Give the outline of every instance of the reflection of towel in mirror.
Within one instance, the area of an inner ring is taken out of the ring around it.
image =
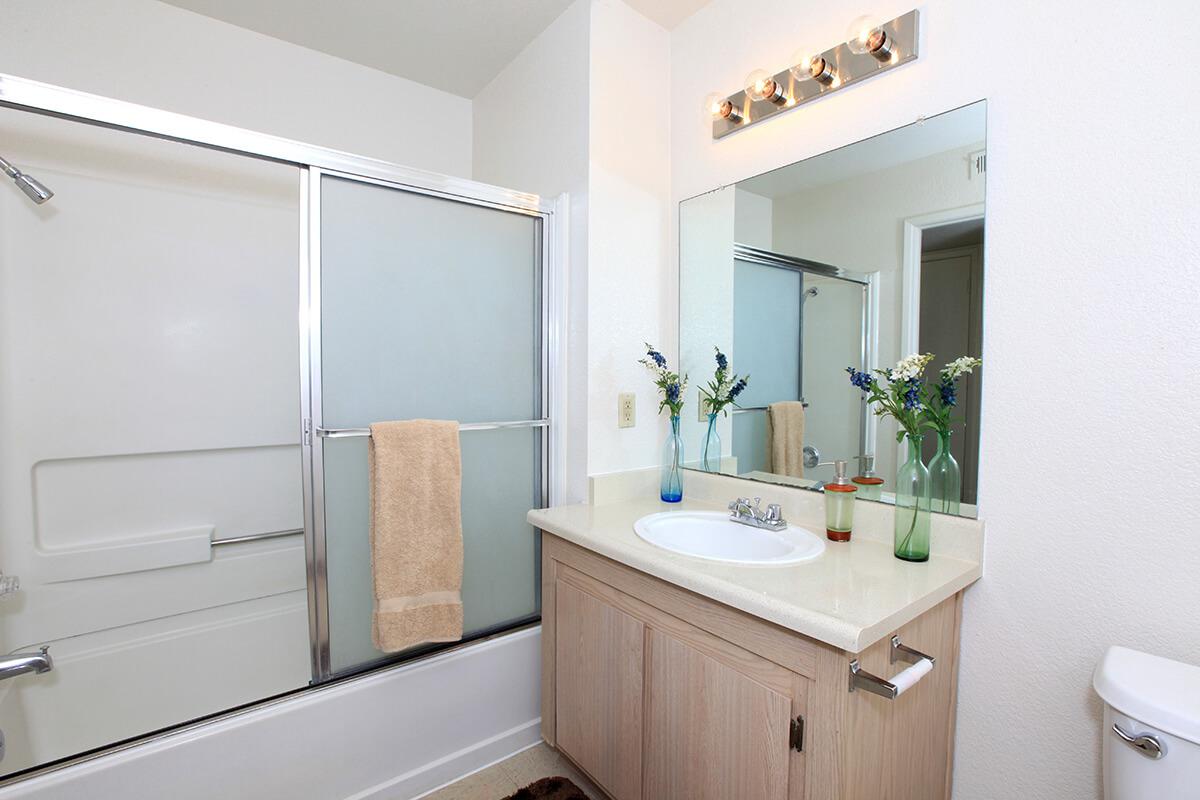
[[[463,566],[461,515],[461,465],[458,422],[414,420],[372,424],[369,449],[370,531],[375,600],[373,619],[373,643],[383,652],[395,652],[419,643],[457,641],[463,636],[461,590]]]
[[[796,477],[804,477],[803,449],[804,445],[805,411],[803,403],[798,401],[785,401],[770,404],[767,411],[768,429],[768,443],[771,472],[775,474]]]

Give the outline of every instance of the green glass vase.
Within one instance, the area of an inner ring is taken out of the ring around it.
[[[962,484],[961,468],[950,451],[951,431],[939,431],[938,435],[937,450],[928,467],[931,481],[931,509],[936,512],[958,515],[960,511]]]
[[[921,460],[921,436],[906,435],[908,458],[898,471],[895,492],[894,552],[896,557],[907,561],[923,562],[928,560],[930,547],[931,506],[931,480],[929,471]]]

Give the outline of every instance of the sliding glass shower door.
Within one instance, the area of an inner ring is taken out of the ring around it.
[[[315,567],[327,581],[314,580],[314,656],[318,677],[344,674],[388,658],[370,642],[373,593],[369,539],[366,425],[380,421],[415,418],[450,419],[462,423],[464,572],[463,589],[465,638],[472,638],[535,618],[538,613],[538,537],[525,518],[528,508],[544,504],[546,431],[544,417],[543,283],[544,219],[538,214],[313,170],[309,186],[312,272],[309,303],[313,545]]]

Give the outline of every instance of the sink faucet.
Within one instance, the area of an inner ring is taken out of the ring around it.
[[[0,657],[0,680],[6,679],[30,672],[43,673],[53,670],[53,663],[48,651],[50,646],[42,646],[38,652],[24,652]]]
[[[782,517],[780,504],[769,504],[765,512],[760,508],[761,498],[756,496],[752,507],[748,498],[740,497],[728,504],[732,520],[741,524],[774,531],[779,531],[787,528],[787,521]]]

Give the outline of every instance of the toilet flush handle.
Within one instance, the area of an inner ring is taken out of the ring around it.
[[[1165,754],[1165,750],[1161,743],[1155,736],[1148,734],[1131,734],[1122,729],[1119,724],[1114,723],[1112,729],[1114,733],[1130,746],[1136,749],[1143,755],[1153,760],[1161,759]]]

